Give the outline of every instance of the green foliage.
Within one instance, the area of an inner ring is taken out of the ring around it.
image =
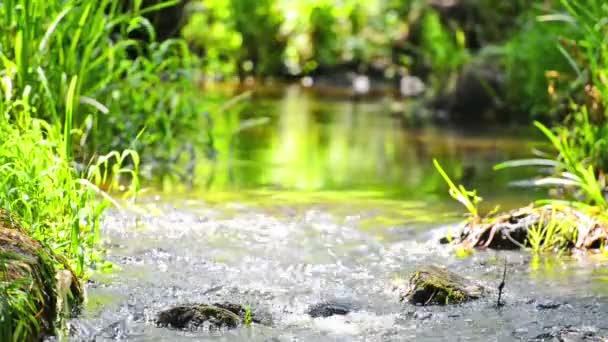
[[[417,0],[396,2],[380,0],[367,1],[355,0],[346,0],[338,2],[326,0],[307,0],[295,2],[284,0],[269,0],[259,1],[235,0],[225,1],[212,0],[208,1],[196,1],[189,21],[183,33],[190,44],[204,53],[207,73],[229,75],[239,70],[241,77],[245,73],[261,76],[280,76],[286,68],[292,74],[306,74],[320,67],[333,67],[345,64],[354,64],[369,68],[375,63],[384,65],[394,73],[403,58],[411,61],[413,56],[401,56],[397,48],[407,40],[411,29],[421,18],[420,13],[429,5]],[[452,35],[439,18],[436,12],[428,10],[429,15],[423,18],[424,47],[420,49],[429,63],[453,70],[465,57],[462,32]],[[243,70],[244,62],[248,67]]]
[[[567,246],[569,242],[567,238],[569,232],[572,225],[565,221],[559,220],[555,217],[555,209],[551,209],[551,216],[547,218],[544,217],[545,211],[541,211],[541,215],[538,223],[529,229],[527,235],[527,243],[535,254],[541,254],[541,253],[553,250],[559,250]]]
[[[468,55],[465,44],[464,32],[456,30],[453,35],[442,23],[439,14],[435,11],[428,9],[422,18],[421,27],[422,34],[421,41],[421,49],[425,59],[437,75],[443,75],[455,70],[467,61]]]
[[[200,4],[199,9],[190,14],[190,19],[188,23],[184,28],[182,33],[192,47],[200,51],[204,58],[204,65],[206,70],[225,75],[232,75],[238,73],[238,57],[243,38],[241,34],[235,30],[233,26],[229,24],[231,22],[232,14],[229,1],[222,1],[210,0]]]
[[[558,134],[556,134],[539,122],[534,123],[545,135],[556,150],[558,154],[555,159],[543,158],[520,160],[505,162],[495,166],[495,169],[499,170],[504,168],[525,166],[548,167],[552,168],[552,175],[533,180],[531,183],[538,186],[553,186],[562,187],[566,190],[573,188],[577,191],[573,195],[575,200],[594,205],[606,208],[607,202],[603,195],[602,186],[598,180],[594,167],[591,160],[586,160],[585,156],[580,154],[579,146],[575,141],[571,139],[570,132],[562,127],[555,128]]]
[[[96,260],[93,250],[99,239],[99,222],[101,214],[109,204],[109,196],[94,184],[101,184],[109,191],[116,189],[119,176],[126,176],[135,191],[138,185],[137,180],[138,155],[133,151],[128,150],[120,154],[116,152],[100,157],[96,163],[89,166],[81,173],[76,173],[65,150],[66,140],[59,126],[52,126],[42,120],[31,118],[32,108],[26,97],[12,101],[3,101],[4,112],[0,118],[0,167],[0,206],[21,219],[31,236],[51,247],[56,253],[68,257],[76,267],[78,273],[83,274]],[[136,168],[123,168],[123,164],[128,157]],[[100,201],[96,198],[100,195],[107,199]]]
[[[172,5],[175,1],[162,2],[151,8],[141,8],[141,1],[133,1],[129,7],[119,0],[85,1],[58,1],[34,2],[27,0],[3,1],[0,7],[0,62],[2,75],[12,80],[12,92],[19,94],[29,87],[28,103],[34,108],[30,115],[49,121],[51,125],[64,125],[68,153],[75,152],[75,157],[85,163],[99,152],[104,153],[133,147],[138,134],[144,129],[148,138],[146,144],[148,155],[154,150],[166,150],[167,138],[189,131],[193,132],[201,128],[193,123],[198,118],[196,109],[191,103],[196,86],[191,72],[197,64],[183,41],[156,42],[153,26],[141,15]],[[144,34],[144,41],[130,38],[136,31]],[[139,152],[144,151],[139,144]]]
[[[210,71],[226,74],[238,72],[240,76],[251,75],[264,76],[280,74],[283,69],[282,57],[285,46],[280,31],[283,21],[282,14],[279,10],[276,2],[272,0],[251,1],[247,0],[212,0],[202,2],[198,10],[191,15],[191,19],[183,32],[185,38],[195,47],[203,52],[206,66]]]
[[[247,305],[243,307],[245,311],[244,320],[244,322],[245,326],[250,327],[253,322],[253,315],[251,307],[248,305]]]
[[[433,161],[435,167],[445,181],[449,187],[449,192],[450,196],[465,206],[471,216],[472,219],[478,219],[479,217],[478,205],[483,199],[477,195],[475,190],[471,191],[467,190],[463,185],[456,186],[435,158]]]
[[[179,138],[196,132],[201,138],[193,139],[191,143],[210,141],[209,135],[198,134],[206,125],[199,116],[206,104],[199,94],[193,72],[199,63],[182,40],[156,41],[153,26],[141,15],[176,4],[177,0],[160,2],[149,8],[141,8],[142,1],[132,1],[127,4],[120,0],[50,1],[11,0],[0,2],[0,206],[19,219],[29,235],[52,249],[61,260],[66,259],[81,278],[91,269],[97,267],[100,256],[95,248],[99,241],[99,225],[104,210],[111,204],[121,207],[109,194],[124,191],[126,195],[134,195],[139,187],[140,152],[145,152],[146,161],[172,162],[173,154],[179,149]],[[40,312],[32,304],[37,295],[31,292],[26,273],[24,280],[0,279],[0,340],[32,340],[40,330]],[[54,281],[54,273],[44,275],[45,280]],[[134,36],[144,37],[135,41]]]
[[[547,13],[536,11],[531,11],[524,14],[519,20],[519,29],[509,41],[502,47],[502,61],[505,72],[505,79],[506,99],[514,112],[529,112],[531,117],[550,116],[555,117],[564,113],[564,99],[579,86],[574,82],[565,82],[566,79],[571,81],[572,69],[568,61],[564,56],[560,47],[560,37],[567,35],[575,35],[575,30],[571,26],[544,20],[541,16]]]
[[[36,316],[37,312],[37,308],[30,292],[26,290],[30,282],[26,279],[10,282],[0,281],[0,337],[4,341],[26,341],[32,339],[39,335],[40,328],[40,324]]]
[[[568,108],[570,112],[563,124],[551,129],[538,122],[534,123],[543,133],[556,151],[555,157],[507,162],[497,166],[497,168],[524,166],[535,166],[543,168],[551,167],[551,174],[532,181],[533,185],[560,187],[567,198],[575,201],[574,205],[580,208],[585,208],[589,211],[604,210],[608,207],[604,192],[606,181],[604,174],[608,166],[608,155],[606,154],[608,126],[606,107],[608,99],[608,89],[605,81],[608,70],[608,50],[606,46],[606,27],[603,23],[608,19],[608,6],[602,1],[563,0],[561,3],[567,12],[545,16],[543,20],[555,25],[567,27],[558,47],[560,53],[569,66],[573,85],[567,93],[573,104]],[[539,56],[538,61],[546,60]]]

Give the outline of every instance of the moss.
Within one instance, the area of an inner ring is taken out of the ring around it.
[[[437,266],[430,265],[421,267],[410,276],[409,287],[401,299],[409,299],[410,302],[417,305],[429,305],[434,304],[438,305],[459,304],[470,300],[479,298],[483,292],[483,288],[475,283],[445,269]]]
[[[2,293],[0,303],[0,341],[23,341],[38,340],[43,336],[55,333],[56,322],[60,320],[59,312],[76,306],[82,301],[83,293],[80,284],[67,264],[39,242],[29,237],[14,219],[4,211],[0,211],[0,278],[0,292]]]
[[[236,327],[243,322],[238,315],[228,309],[213,305],[207,305],[202,304],[198,305],[185,305],[179,306],[163,311],[159,313],[156,322],[158,326],[184,330],[195,330],[206,326],[211,329],[232,328]]]
[[[504,213],[500,213],[484,218],[478,222],[467,222],[460,237],[455,241],[465,248],[519,249],[523,247],[530,248],[536,252],[545,251],[563,252],[575,249],[584,250],[600,249],[608,239],[608,218],[601,212],[586,211],[557,203],[537,207],[532,205]]]

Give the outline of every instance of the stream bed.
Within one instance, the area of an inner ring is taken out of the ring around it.
[[[431,159],[436,156],[458,174],[461,182],[479,189],[489,208],[500,202],[508,208],[528,203],[542,194],[507,186],[524,174],[512,172],[495,176],[491,166],[506,159],[527,156],[531,142],[489,130],[480,136],[449,127],[410,127],[399,118],[385,113],[386,102],[355,104],[349,101],[320,100],[288,91],[280,97],[253,99],[254,110],[241,112],[245,117],[269,116],[270,124],[243,132],[234,141],[232,159],[215,170],[214,184],[207,188],[176,193],[149,193],[138,202],[139,212],[113,210],[105,220],[102,232],[107,259],[116,266],[110,273],[95,273],[87,286],[88,300],[79,317],[69,322],[70,340],[95,341],[125,340],[130,341],[549,341],[561,331],[571,331],[571,340],[596,340],[608,334],[608,271],[604,257],[534,258],[526,252],[477,251],[468,257],[438,243],[439,238],[457,226],[464,210],[446,197],[447,189],[432,167]],[[501,280],[506,259],[507,267],[504,306],[496,309],[496,296],[457,306],[417,307],[399,300],[399,288],[419,264],[435,263],[496,289]],[[156,313],[178,304],[228,302],[245,305],[272,318],[271,325],[256,324],[231,330],[183,332],[155,326]],[[349,314],[313,318],[307,313],[311,305],[336,302],[350,310]]]

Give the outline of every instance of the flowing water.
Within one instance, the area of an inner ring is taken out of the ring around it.
[[[139,204],[138,213],[113,211],[104,224],[103,233],[108,259],[116,266],[112,272],[95,274],[88,286],[88,301],[81,315],[70,323],[72,340],[183,341],[498,341],[526,340],[569,326],[583,329],[588,335],[605,333],[608,308],[608,273],[602,258],[532,258],[526,253],[481,251],[462,258],[456,250],[438,244],[438,239],[462,219],[462,209],[446,197],[447,188],[432,166],[431,159],[437,157],[448,171],[467,186],[476,187],[485,198],[489,209],[499,202],[509,207],[525,204],[544,194],[510,187],[509,182],[530,175],[523,172],[491,172],[491,167],[500,161],[527,156],[536,144],[521,138],[518,129],[476,127],[468,129],[428,126],[391,114],[392,103],[385,99],[363,102],[325,99],[290,88],[278,95],[253,98],[232,120],[245,121],[265,117],[266,124],[245,129],[227,125],[227,135],[216,167],[196,179],[205,186],[171,195],[149,193]],[[438,263],[495,289],[501,280],[505,259],[507,266],[505,306],[497,310],[494,295],[474,303],[444,307],[416,307],[399,301],[398,285],[420,264]],[[228,331],[182,332],[154,326],[155,314],[176,304],[225,302],[242,303],[273,317],[271,326],[257,324]],[[309,305],[334,300],[352,308],[348,315],[314,318],[306,314]]]

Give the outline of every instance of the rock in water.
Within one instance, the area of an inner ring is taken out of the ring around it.
[[[272,316],[269,312],[256,308],[250,310],[250,315],[249,319],[253,323],[270,326],[273,324]],[[218,307],[232,312],[238,316],[244,323],[247,319],[247,309],[243,305],[226,302],[220,303],[214,303],[213,305]]]
[[[336,315],[346,315],[355,309],[352,303],[345,301],[337,301],[327,301],[312,305],[308,308],[307,313],[310,316],[314,318],[321,317],[328,317]]]
[[[484,288],[477,284],[442,267],[431,265],[420,267],[411,275],[407,291],[402,296],[402,300],[409,300],[412,304],[419,305],[437,305],[458,304],[480,298],[484,292]]]
[[[156,324],[161,327],[170,327],[175,329],[188,330],[195,330],[206,327],[210,329],[235,328],[242,322],[241,318],[236,314],[230,310],[213,305],[197,304],[195,305],[185,305],[179,306],[160,312],[157,317]]]
[[[608,337],[600,335],[598,329],[594,327],[575,327],[567,326],[565,327],[553,327],[549,331],[539,335],[534,338],[529,340],[530,341],[575,341],[604,342],[608,340]]]

